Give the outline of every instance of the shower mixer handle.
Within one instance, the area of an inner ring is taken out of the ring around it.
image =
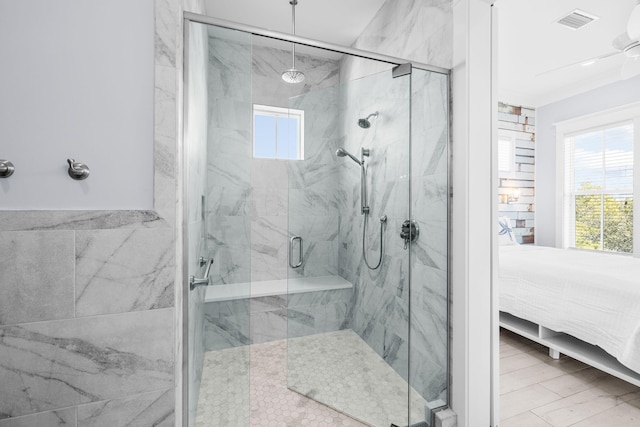
[[[417,222],[414,220],[405,220],[401,227],[400,237],[404,240],[404,249],[407,250],[409,242],[413,242],[418,238],[419,232],[419,228]]]

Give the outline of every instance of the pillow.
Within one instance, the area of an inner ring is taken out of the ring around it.
[[[509,245],[514,245],[518,244],[510,224],[510,220],[507,216],[503,216],[498,218],[498,241],[500,246]]]

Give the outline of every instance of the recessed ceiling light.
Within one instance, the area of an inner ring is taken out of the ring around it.
[[[579,9],[572,10],[573,11],[557,20],[556,22],[564,26],[573,30],[576,30],[583,27],[588,24],[600,18],[599,17],[588,13]]]

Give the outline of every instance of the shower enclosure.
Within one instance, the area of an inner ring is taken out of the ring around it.
[[[184,249],[185,425],[253,426],[268,420],[276,425],[305,425],[304,421],[324,417],[348,425],[390,426],[429,425],[433,411],[448,404],[448,177],[449,82],[447,70],[261,30],[190,14],[185,21],[185,115],[184,156],[185,178]],[[305,75],[304,83],[288,84],[279,77],[290,66],[292,41],[298,43],[294,62]]]

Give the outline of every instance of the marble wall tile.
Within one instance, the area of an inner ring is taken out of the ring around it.
[[[227,29],[216,28],[212,30],[209,42],[209,57],[208,61],[209,85],[208,91],[210,100],[221,99],[251,100],[251,85],[247,83],[251,81],[252,53],[251,35]]]
[[[288,322],[287,311],[286,309],[280,309],[280,310],[257,312],[251,313],[250,319],[251,335],[251,343],[255,344],[284,339],[287,338],[287,326]]]
[[[251,134],[249,130],[237,130],[213,126],[210,122],[208,137],[209,142],[208,153],[208,183],[212,186],[227,186],[244,188],[250,186],[251,178],[251,162],[250,158],[252,149]]]
[[[44,412],[36,414],[4,419],[0,419],[0,427],[76,427],[76,408],[67,408],[59,410]]]
[[[251,222],[249,216],[222,216],[208,215],[207,220],[207,245],[209,254],[214,257],[215,261],[211,270],[211,284],[228,283],[243,283],[251,281]]]
[[[178,24],[176,18],[180,11],[180,3],[169,0],[155,0],[156,5],[155,28],[155,60],[156,64],[168,67],[176,67],[176,59]]]
[[[73,291],[74,239],[74,231],[44,231],[26,232],[2,232],[0,237],[0,268],[3,286],[0,287],[0,324],[11,324],[73,317],[74,313]]]
[[[206,200],[208,200],[206,211],[206,215],[223,216],[246,216],[252,213],[257,209],[265,211],[275,211],[279,206],[277,195],[265,194],[264,193],[256,194],[257,192],[249,186],[227,185],[209,185],[207,189],[207,196]]]
[[[168,389],[174,387],[174,334],[173,329],[175,310],[164,309],[113,315],[54,321],[0,327],[0,380],[4,397],[0,401],[0,419],[140,393],[150,390]]]
[[[168,223],[154,211],[0,211],[0,223],[3,231],[29,231],[62,230],[109,229],[124,228],[158,228],[167,227]]]
[[[175,255],[174,246],[175,242],[173,229],[161,230],[120,230],[78,231],[76,241],[76,315],[81,316],[153,309],[173,306]]]
[[[288,241],[287,220],[287,216],[275,216],[271,217],[259,217],[251,219],[251,281],[257,281],[283,279],[287,278]]]
[[[150,426],[157,426],[170,427],[175,425],[174,402],[174,389],[170,389],[131,396],[124,398],[78,406],[78,427],[110,427],[117,426],[121,427]]]
[[[251,193],[251,209],[250,213],[254,218],[259,217],[284,216],[288,216],[288,189],[280,187],[254,187]],[[248,199],[242,199],[246,201]]]
[[[312,55],[314,54],[296,55],[296,67],[305,73],[305,82],[301,85],[293,85],[283,82],[281,78],[282,71],[291,67],[291,53],[286,45],[285,49],[270,48],[261,46],[254,46],[252,53],[253,58],[252,77],[252,96],[255,103],[275,106],[296,108],[294,97],[300,95],[318,91],[318,90],[334,86],[339,79],[337,61]]]

